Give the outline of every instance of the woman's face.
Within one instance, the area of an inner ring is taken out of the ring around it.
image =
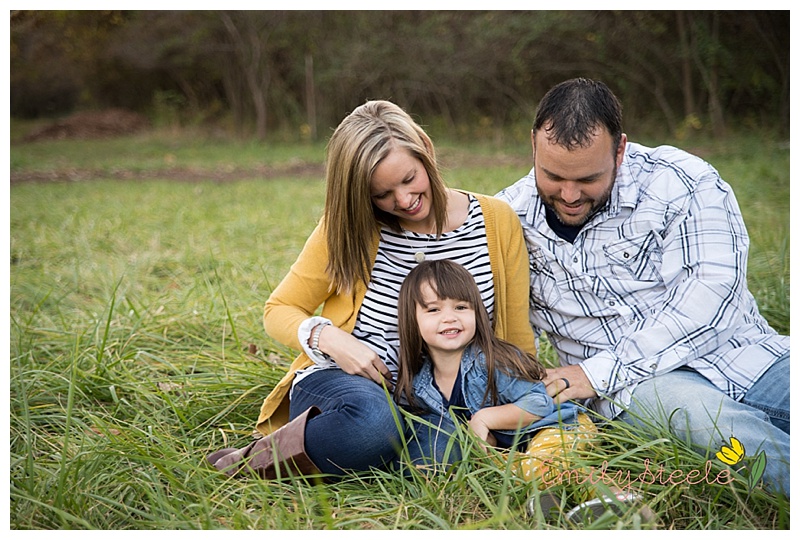
[[[433,226],[433,220],[430,181],[423,163],[406,149],[395,147],[376,167],[370,183],[371,198],[374,205],[381,210],[398,217],[402,227],[417,232],[430,233]]]

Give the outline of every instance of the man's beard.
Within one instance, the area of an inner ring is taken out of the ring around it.
[[[588,212],[583,216],[579,218],[579,222],[571,222],[565,219],[552,202],[553,198],[544,195],[537,184],[537,191],[542,202],[557,218],[563,225],[574,227],[581,227],[586,224],[589,220],[606,206],[610,198],[616,179],[617,167],[615,166],[611,177],[614,179],[606,191],[602,193],[598,199],[594,199]]]

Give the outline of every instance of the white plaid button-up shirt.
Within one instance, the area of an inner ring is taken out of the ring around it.
[[[737,202],[730,187],[708,163],[681,150],[667,146],[649,148],[629,142],[607,206],[584,226],[572,244],[556,235],[547,224],[544,208],[536,190],[534,171],[496,195],[510,204],[520,216],[530,254],[531,273],[530,320],[538,334],[545,331],[564,365],[580,364],[600,397],[586,404],[607,418],[615,417],[626,406],[637,383],[682,366],[693,368],[734,399],[741,399],[754,382],[789,348],[789,337],[778,335],[761,315],[745,281],[749,240]]]

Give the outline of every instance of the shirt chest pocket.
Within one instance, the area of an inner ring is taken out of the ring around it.
[[[612,274],[619,279],[652,282],[660,280],[661,252],[657,236],[652,230],[647,233],[630,237],[622,238],[615,242],[603,245],[603,251]]]
[[[530,259],[530,301],[532,309],[537,310],[547,309],[558,304],[561,296],[558,285],[560,270],[557,264],[549,264],[545,255],[537,245],[529,249]]]
[[[474,367],[463,374],[462,390],[466,402],[469,409],[474,412],[480,409],[491,405],[491,393],[486,396],[486,402],[484,402],[484,397],[488,383],[488,375],[483,369],[477,369]]]

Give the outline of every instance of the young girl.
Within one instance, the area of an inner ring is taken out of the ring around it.
[[[395,399],[438,427],[438,431],[449,434],[456,430],[450,413],[463,420],[478,437],[492,446],[509,449],[517,439],[519,449],[527,449],[527,457],[521,464],[521,474],[527,478],[539,477],[547,467],[548,452],[564,451],[567,445],[583,439],[583,434],[594,430],[592,423],[575,403],[569,402],[557,405],[548,394],[541,380],[546,372],[534,356],[495,336],[473,276],[460,265],[448,260],[424,261],[411,271],[401,287],[398,308],[400,343],[400,367],[395,392]],[[430,451],[422,454],[442,456],[442,452]],[[447,461],[459,458],[459,451]]]

